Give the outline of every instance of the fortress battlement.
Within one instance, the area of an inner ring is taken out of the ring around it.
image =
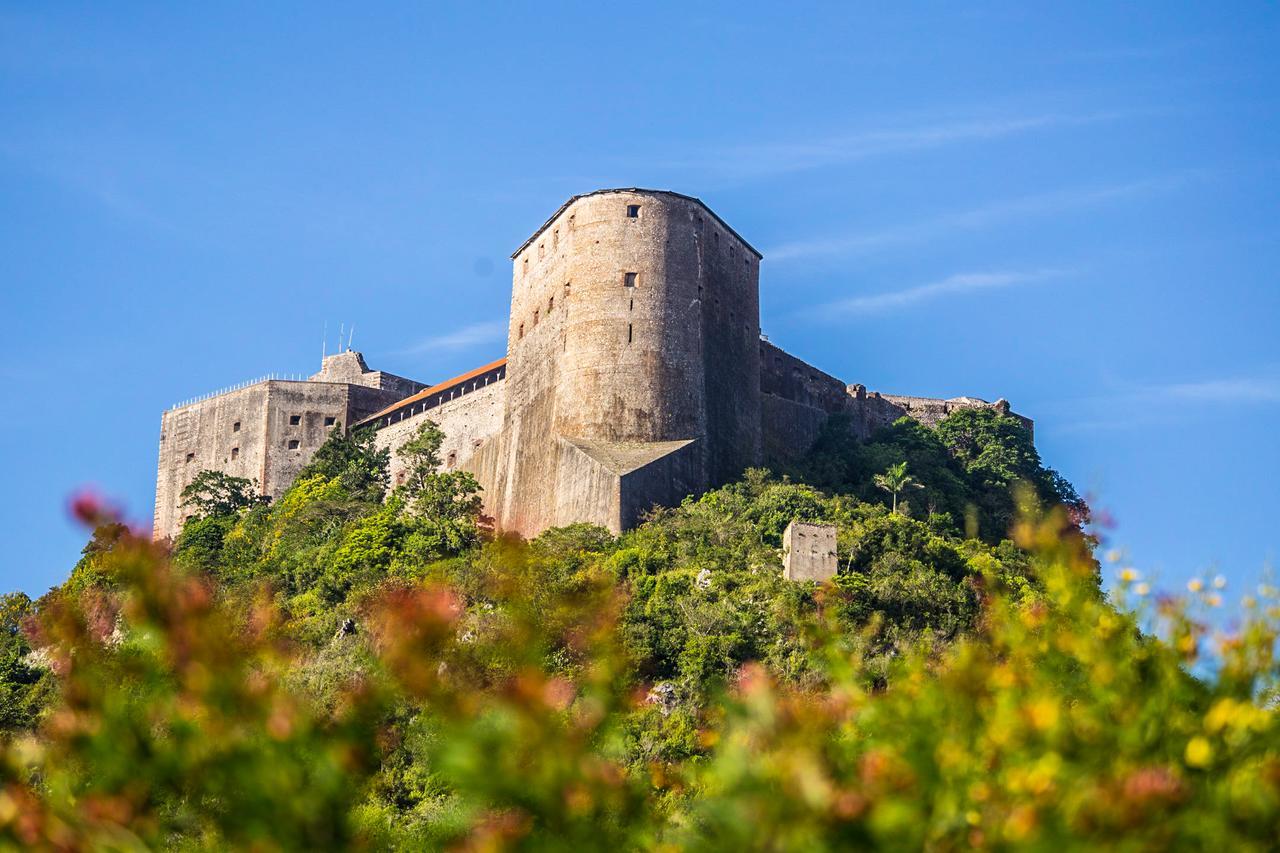
[[[482,487],[485,510],[502,530],[532,536],[549,527],[581,521],[598,523],[616,532],[631,526],[653,505],[669,505],[738,477],[748,467],[781,464],[807,451],[829,417],[843,415],[860,439],[906,415],[932,426],[958,408],[988,407],[1009,411],[1009,404],[964,396],[944,400],[866,391],[813,367],[760,336],[759,266],[763,256],[698,198],[667,191],[630,188],[599,190],[570,198],[512,254],[513,276],[506,356],[450,379],[430,385],[368,368],[361,354],[348,351],[324,358],[321,371],[304,381],[265,379],[196,400],[162,415],[155,516],[155,536],[174,537],[185,519],[179,494],[200,470],[211,469],[256,480],[263,494],[277,498],[333,429],[374,428],[378,445],[392,451],[391,477],[401,483],[404,469],[395,452],[426,418],[440,425],[446,437],[441,453],[444,466],[473,472]]]

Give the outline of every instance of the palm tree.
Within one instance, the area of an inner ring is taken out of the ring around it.
[[[897,514],[898,494],[908,488],[923,488],[922,484],[915,482],[913,478],[907,474],[907,462],[905,461],[890,466],[884,474],[873,475],[873,480],[876,486],[891,493],[893,497],[892,506],[892,513]]]

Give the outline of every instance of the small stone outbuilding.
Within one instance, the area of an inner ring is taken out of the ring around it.
[[[784,579],[795,581],[828,581],[836,575],[837,563],[836,527],[832,525],[792,521],[783,533],[783,551]]]

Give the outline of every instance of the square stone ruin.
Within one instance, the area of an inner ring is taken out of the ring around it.
[[[837,567],[836,527],[831,525],[792,521],[783,533],[783,551],[784,579],[795,581],[827,581],[835,576]]]

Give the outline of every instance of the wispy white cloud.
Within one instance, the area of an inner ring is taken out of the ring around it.
[[[1193,382],[1173,383],[1147,389],[1148,396],[1173,401],[1189,401],[1193,400],[1229,403],[1280,403],[1280,377],[1275,376],[1265,377],[1249,377],[1228,377]]]
[[[1219,410],[1202,404],[1228,405],[1238,407],[1274,405],[1280,403],[1280,371],[1259,369],[1251,374],[1241,374],[1188,381],[1119,385],[1100,395],[1062,400],[1058,406],[1063,417],[1046,419],[1046,426],[1054,433],[1087,433],[1141,429],[1164,425],[1174,425],[1191,419],[1211,417]]]
[[[1011,220],[1052,214],[1078,208],[1083,208],[1150,193],[1176,189],[1190,180],[1194,173],[1181,174],[1112,185],[1059,190],[998,201],[955,213],[946,214],[922,221],[893,227],[781,244],[765,251],[765,256],[773,262],[822,256],[860,254],[896,245],[918,243],[958,229],[976,229]]]
[[[506,323],[493,321],[469,325],[448,333],[423,339],[399,351],[405,355],[441,351],[457,351],[502,340],[506,332]]]
[[[1098,112],[1094,113],[1014,115],[935,120],[907,126],[874,128],[791,141],[724,146],[706,154],[668,163],[670,167],[709,170],[739,178],[760,177],[844,164],[870,158],[930,150],[958,144],[987,141],[1027,133],[1120,120],[1136,114],[1131,112]]]
[[[937,281],[888,292],[854,297],[825,304],[820,312],[828,316],[846,316],[878,313],[903,308],[934,299],[996,289],[1005,289],[1028,285],[1063,276],[1068,271],[1057,269],[1039,269],[1027,271],[970,272],[952,275]]]

